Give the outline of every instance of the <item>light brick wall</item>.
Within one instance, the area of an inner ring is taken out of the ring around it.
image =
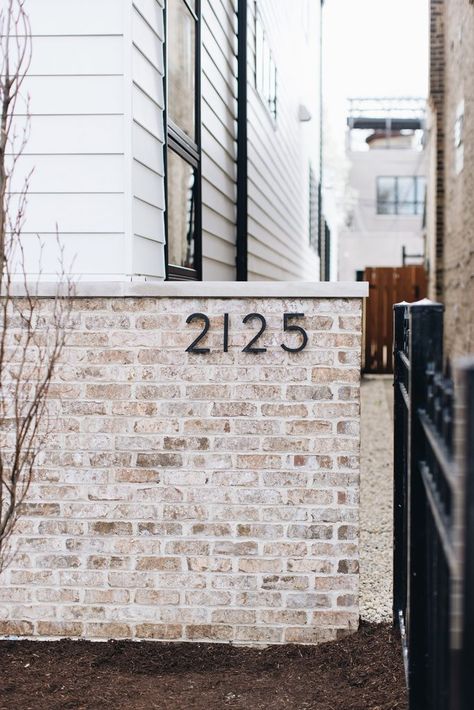
[[[451,359],[474,352],[474,320],[473,315],[474,287],[474,95],[474,2],[470,0],[431,0],[430,103],[435,116],[436,132],[432,137],[436,147],[436,164],[431,171],[431,192],[428,196],[428,208],[436,217],[429,224],[430,295],[445,304],[444,337],[444,357]],[[462,102],[464,102],[464,115],[462,135],[464,158],[462,170],[458,162],[459,150],[455,144],[456,124]]]
[[[17,556],[0,579],[0,632],[1,636],[116,638],[263,643],[310,643],[331,639],[358,627],[359,397],[361,298],[200,298],[83,298],[75,301],[73,326],[54,390],[55,434],[34,480],[17,531]],[[310,343],[302,353],[286,353],[279,345],[298,337],[283,333],[283,312],[302,312]],[[198,356],[184,351],[200,330],[199,323],[186,325],[186,317],[196,311],[208,314],[212,324],[206,343],[212,353]],[[266,316],[268,327],[260,342],[268,352],[256,354],[240,352],[257,328],[255,323],[242,324],[242,317],[256,310]],[[222,352],[222,314],[230,313],[229,353]],[[46,298],[41,305],[47,311],[51,304]]]
[[[445,51],[446,61],[445,70],[444,121],[445,143],[445,221],[443,267],[443,302],[446,308],[445,326],[445,356],[452,359],[474,352],[474,320],[473,315],[474,289],[474,269],[473,265],[474,243],[474,24],[474,5],[467,0],[451,0],[445,3]],[[456,169],[455,126],[459,103],[463,100],[465,105],[463,135],[464,167],[459,173]]]

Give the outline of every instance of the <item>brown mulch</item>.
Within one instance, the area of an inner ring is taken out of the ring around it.
[[[399,640],[388,625],[363,624],[357,634],[317,646],[275,646],[262,649],[251,649],[219,644],[168,644],[148,642],[136,643],[125,641],[98,643],[65,640],[56,642],[0,641],[0,710],[15,708],[19,710],[93,710],[98,709],[131,710],[217,710],[229,708],[241,710],[304,710],[407,710],[405,681]]]

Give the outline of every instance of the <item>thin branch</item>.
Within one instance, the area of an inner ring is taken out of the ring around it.
[[[52,421],[49,414],[49,393],[65,344],[71,314],[73,287],[64,270],[64,251],[60,248],[60,268],[56,297],[44,303],[36,295],[42,268],[37,271],[37,284],[30,285],[22,235],[26,216],[31,172],[24,180],[21,189],[15,192],[12,179],[28,140],[30,128],[30,98],[23,95],[23,86],[31,61],[31,31],[24,0],[8,0],[7,7],[0,11],[0,498],[0,574],[11,561],[15,553],[12,538],[31,484],[39,457],[48,444],[52,431]],[[14,285],[20,279],[24,293],[21,298],[14,297]],[[24,123],[17,133],[20,117]],[[43,249],[40,245],[40,262]]]

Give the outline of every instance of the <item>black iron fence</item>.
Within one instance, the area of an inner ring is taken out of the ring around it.
[[[394,623],[400,628],[409,694],[409,710],[474,710],[474,357],[458,362],[452,374],[443,369],[443,306],[425,300],[412,304],[397,304],[394,309]]]

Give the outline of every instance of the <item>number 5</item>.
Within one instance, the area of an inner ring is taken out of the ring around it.
[[[306,346],[308,342],[308,336],[305,330],[301,326],[289,324],[289,320],[295,318],[303,318],[305,314],[301,313],[284,313],[283,317],[284,331],[287,332],[294,332],[299,333],[302,337],[302,341],[298,347],[292,348],[282,343],[281,346],[285,351],[290,352],[299,352],[303,350]]]

